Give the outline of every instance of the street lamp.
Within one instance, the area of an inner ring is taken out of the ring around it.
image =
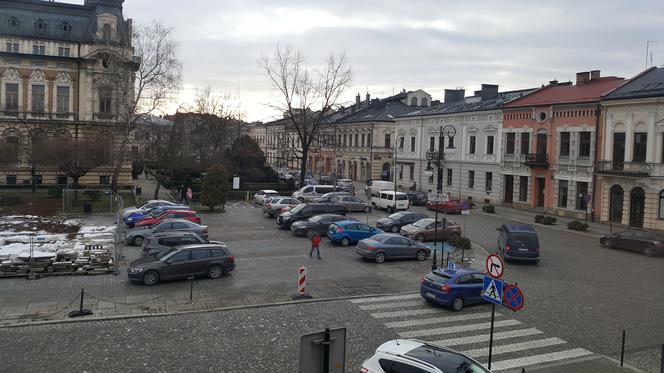
[[[444,147],[443,140],[445,135],[451,140],[448,144],[448,149],[454,149],[453,142],[454,137],[456,134],[456,129],[451,125],[447,125],[444,127],[440,125],[439,134],[439,150],[431,149],[426,153],[428,164],[424,174],[428,177],[432,177],[434,173],[430,163],[435,160],[438,173],[437,177],[436,198],[439,202],[442,191],[442,178],[440,178],[442,153]],[[434,236],[436,241],[434,241],[434,251],[432,261],[432,270],[437,269],[437,251],[438,237],[437,233],[438,227],[438,207],[435,206]],[[443,220],[443,236],[444,238],[446,227],[446,217]],[[443,246],[441,249],[441,268],[444,256],[442,252],[445,240],[443,237]]]

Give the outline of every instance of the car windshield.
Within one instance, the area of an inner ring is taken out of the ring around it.
[[[298,205],[290,210],[290,212],[296,213],[297,212],[298,212],[303,209],[306,205],[307,204],[302,204]]]
[[[150,216],[154,218],[155,218],[161,215],[164,211],[162,210],[154,210],[148,214],[150,215]]]
[[[512,245],[519,246],[526,248],[534,248],[538,247],[537,235],[528,233],[511,233],[508,244]]]
[[[388,216],[388,218],[389,218],[393,220],[397,220],[401,218],[407,214],[404,212],[398,212]]]
[[[315,223],[321,221],[324,217],[324,215],[318,215],[311,217],[309,220],[309,222]]]
[[[167,249],[162,251],[155,255],[155,258],[159,260],[160,260],[176,250],[175,248],[169,248]]]
[[[461,354],[443,349],[438,348],[430,345],[424,345],[407,352],[405,355],[428,363],[438,368],[444,372],[473,373],[487,373],[490,372],[467,357]]]
[[[422,219],[412,224],[414,226],[418,228],[425,228],[430,224],[434,222],[434,219],[429,218],[427,219]]]

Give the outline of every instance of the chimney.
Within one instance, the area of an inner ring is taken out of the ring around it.
[[[588,72],[578,72],[576,75],[576,85],[581,85],[586,83],[589,81],[590,73]]]
[[[481,97],[481,92],[483,91],[479,90],[476,90],[478,91],[474,91],[474,95],[472,96],[477,97]]]
[[[600,78],[600,70],[594,70],[590,71],[590,80],[596,80]]]
[[[498,97],[498,85],[488,84],[482,84],[481,87],[481,91],[480,95],[482,101],[494,99]]]
[[[461,101],[465,98],[465,89],[445,89],[444,92],[444,102],[445,104],[449,104]]]
[[[549,85],[552,86],[556,86],[558,85],[558,81],[555,79],[550,81],[549,80]]]
[[[360,94],[358,93],[356,97],[356,105],[359,110],[360,104]]]
[[[366,96],[366,101],[368,105],[370,101],[370,95],[367,91]]]

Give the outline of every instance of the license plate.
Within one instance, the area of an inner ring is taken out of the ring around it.
[[[436,298],[436,295],[432,293],[428,292],[426,292],[425,295],[430,298]]]
[[[525,252],[529,251],[528,250],[527,248],[519,248],[518,251]]]

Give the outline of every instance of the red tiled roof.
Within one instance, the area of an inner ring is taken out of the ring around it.
[[[535,91],[520,98],[518,98],[504,105],[503,108],[513,108],[529,106],[559,104],[592,102],[599,101],[601,96],[618,87],[624,83],[626,79],[613,76],[599,78],[598,80],[592,80],[584,84],[579,85],[557,86],[547,86]]]

